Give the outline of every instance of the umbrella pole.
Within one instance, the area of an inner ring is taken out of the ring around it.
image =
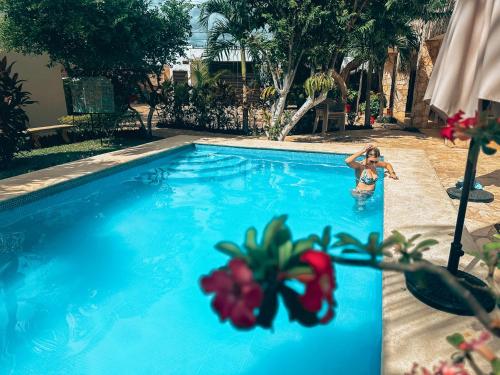
[[[470,191],[474,182],[474,180],[477,162],[480,150],[479,144],[471,137],[467,159],[463,185],[455,229],[454,239],[451,245],[447,268],[449,272],[455,275],[457,274],[460,257],[465,254],[463,253],[461,239],[463,234],[464,224]]]
[[[493,310],[496,304],[490,293],[486,291],[486,285],[483,281],[472,275],[458,269],[461,256],[464,255],[461,240],[463,232],[466,212],[470,192],[475,179],[476,167],[480,151],[480,144],[471,137],[466,164],[464,179],[457,218],[453,242],[452,242],[449,255],[447,270],[457,278],[457,279],[488,312]],[[439,310],[459,315],[473,315],[473,312],[464,304],[463,300],[452,292],[439,276],[433,274],[418,272],[405,274],[407,288],[416,298],[430,306]]]

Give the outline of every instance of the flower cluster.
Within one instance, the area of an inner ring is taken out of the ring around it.
[[[491,335],[489,332],[483,331],[485,332],[481,332],[477,338],[473,338],[468,341],[465,340],[459,344],[458,344],[457,348],[463,351],[474,351],[479,350],[491,339]]]
[[[447,119],[447,124],[441,131],[441,135],[442,137],[453,141],[457,138],[461,140],[466,140],[470,138],[469,130],[478,124],[477,117],[463,118],[464,112],[460,111]]]
[[[227,268],[222,270],[217,270],[208,276],[202,278],[201,282],[202,288],[206,293],[216,293],[211,305],[219,315],[222,321],[229,319],[237,328],[248,328],[254,326],[256,322],[256,317],[253,311],[261,305],[263,298],[263,292],[261,286],[254,281],[252,272],[244,261],[240,259],[232,259],[229,263]]]
[[[201,289],[208,294],[213,294],[212,307],[222,321],[229,320],[237,329],[248,329],[257,326],[270,329],[278,310],[278,295],[282,299],[291,319],[305,326],[311,326],[328,323],[333,319],[335,303],[333,293],[336,286],[334,268],[330,257],[325,251],[329,241],[329,231],[325,231],[323,240],[316,236],[311,236],[307,239],[292,242],[289,229],[284,225],[286,217],[282,216],[270,222],[265,229],[262,242],[258,245],[255,239],[256,232],[253,227],[247,231],[244,251],[233,243],[223,242],[216,245],[217,249],[231,257],[227,265],[201,278]],[[304,284],[305,292],[301,295],[293,288],[294,280]],[[323,250],[313,249],[315,244]]]
[[[497,149],[500,144],[500,118],[496,119],[492,118],[486,114],[479,116],[464,118],[464,111],[460,111],[448,118],[446,126],[441,129],[441,136],[452,141],[456,139],[465,140],[473,138],[479,146],[480,145],[483,152],[488,155],[492,155],[496,153]]]
[[[456,364],[443,361],[437,366],[433,367],[432,371],[424,367],[422,367],[415,363],[410,373],[406,373],[405,375],[470,375],[468,371],[465,370],[463,363]]]

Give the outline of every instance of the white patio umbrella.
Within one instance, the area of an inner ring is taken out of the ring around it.
[[[478,100],[482,99],[500,102],[500,0],[457,0],[452,16],[437,59],[432,74],[424,99],[428,101],[433,109],[447,116],[454,114],[460,110],[464,111],[467,117],[473,117],[478,108]]]
[[[435,65],[424,99],[429,101],[432,109],[446,116],[453,115],[460,110],[464,111],[466,117],[473,117],[477,111],[481,109],[481,99],[500,103],[500,0],[457,0],[454,10]],[[463,186],[460,197],[460,203],[454,238],[451,246],[447,270],[466,282],[462,286],[475,285],[484,285],[482,281],[469,274],[458,270],[460,258],[463,254],[461,240],[468,200],[474,178],[477,161],[481,146],[471,138]],[[470,315],[471,311],[452,293],[433,275],[424,275],[425,282],[411,274],[406,276],[408,289],[418,298],[429,305],[442,310],[463,315]],[[468,288],[489,312],[496,304],[488,293],[478,293],[479,288]]]

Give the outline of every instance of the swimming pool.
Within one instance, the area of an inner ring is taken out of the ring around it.
[[[330,325],[308,328],[289,323],[284,309],[280,309],[273,333],[259,329],[241,333],[227,324],[220,324],[198,284],[198,278],[227,259],[212,247],[218,241],[227,239],[241,244],[246,227],[256,226],[261,234],[264,225],[274,216],[285,213],[296,238],[319,232],[326,225],[332,225],[334,232],[343,231],[365,237],[371,231],[382,231],[383,209],[382,182],[373,196],[360,210],[349,193],[354,183],[353,172],[343,165],[344,155],[263,150],[195,145],[165,154],[161,157],[8,210],[0,211],[0,274],[3,292],[0,296],[5,307],[0,307],[0,373],[29,374],[267,374],[275,372],[291,374],[379,374],[381,347],[381,274],[375,271],[337,266],[336,317]]]

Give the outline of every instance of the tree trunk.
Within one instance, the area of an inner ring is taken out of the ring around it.
[[[280,132],[278,139],[280,141],[284,141],[286,137],[293,128],[304,115],[311,109],[326,99],[327,93],[320,95],[317,99],[308,98],[306,101],[294,114],[289,124],[286,124]],[[330,74],[337,84],[341,92],[342,102],[345,106],[347,99],[347,86],[341,75],[332,69],[327,72]],[[283,109],[281,110],[280,119],[283,112],[284,106],[283,102]],[[289,88],[287,92],[288,95]],[[277,110],[275,108],[275,113]],[[272,123],[274,124],[274,120]],[[285,101],[286,103],[286,96]]]
[[[150,106],[147,119],[147,129],[149,137],[152,137],[152,121],[155,109],[155,107],[154,106]]]
[[[275,106],[272,114],[270,126],[274,128],[278,127],[278,129],[281,125],[281,121],[285,107],[288,91],[284,91],[286,92],[281,93]]]
[[[383,65],[378,68],[379,92],[379,112],[378,116],[380,119],[384,116],[385,102],[386,102],[384,93],[383,82],[384,69]]]
[[[142,131],[146,131],[146,127],[143,121],[142,116],[137,110],[130,105],[130,102],[128,105],[128,109],[134,112],[136,115],[141,125],[141,129]]]
[[[249,117],[248,93],[247,78],[246,54],[245,48],[243,46],[241,49],[241,65],[242,85],[243,83],[242,92],[242,99],[243,121],[243,131],[246,135],[248,133]]]
[[[364,125],[367,127],[371,125],[370,119],[371,117],[370,102],[371,104],[370,95],[371,83],[373,66],[372,65],[372,60],[370,59],[368,64],[367,81],[366,89],[365,93],[366,97],[365,106],[365,118]]]
[[[364,72],[364,66],[361,70],[360,75],[359,85],[357,98],[356,103],[356,116],[357,118],[359,112],[360,101],[362,93],[362,89]]]
[[[314,99],[309,97],[303,104],[294,114],[291,119],[290,123],[285,126],[280,133],[278,140],[280,141],[284,141],[286,137],[289,133],[305,114],[311,109],[325,100],[327,96],[327,93],[321,94],[318,98]]]

